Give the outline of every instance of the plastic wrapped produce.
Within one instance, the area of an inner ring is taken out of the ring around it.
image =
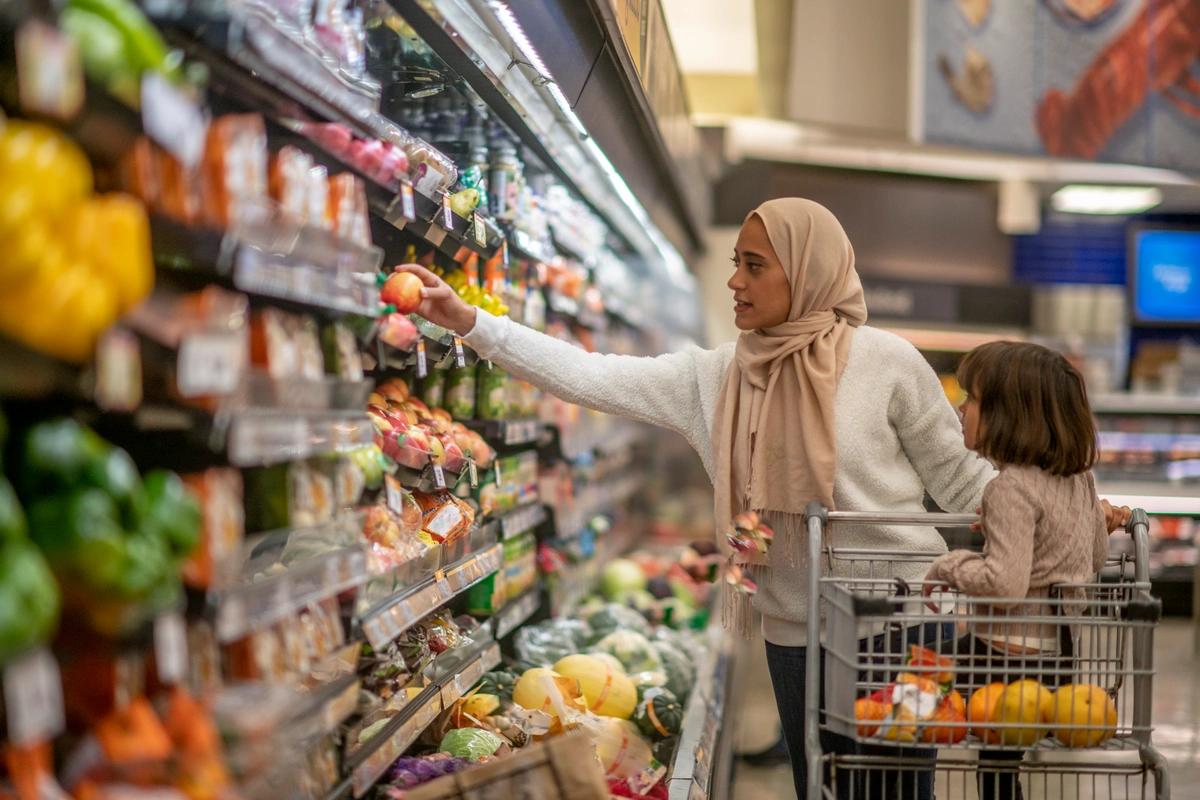
[[[616,630],[594,644],[592,649],[597,652],[607,653],[617,658],[629,674],[651,671],[665,671],[662,661],[652,642],[639,632],[628,630]],[[668,673],[668,686],[670,686],[670,673]]]
[[[400,797],[401,793],[396,793],[394,789],[409,789],[466,768],[470,763],[467,759],[455,757],[444,753],[437,753],[429,756],[413,757],[406,756],[398,759],[389,769],[383,781],[391,786],[382,788],[385,797]]]
[[[517,632],[515,644],[518,657],[525,663],[548,666],[571,654],[579,652],[590,635],[590,630],[585,622],[577,620],[552,620],[534,625],[520,628]]]
[[[449,731],[443,738],[438,750],[455,757],[476,761],[495,754],[505,743],[501,737],[492,732],[476,728],[462,728]]]
[[[638,612],[628,607],[618,604],[610,603],[596,608],[587,614],[584,619],[592,630],[592,640],[596,641],[615,631],[624,630],[636,632],[647,636],[651,635],[651,627],[644,617]]]

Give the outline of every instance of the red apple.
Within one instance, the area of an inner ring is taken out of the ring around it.
[[[394,272],[383,285],[381,292],[381,298],[383,302],[394,306],[397,312],[403,314],[411,313],[417,309],[421,302],[421,291],[423,284],[417,276],[406,272]]]

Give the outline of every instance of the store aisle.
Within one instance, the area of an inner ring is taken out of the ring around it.
[[[1164,621],[1156,633],[1155,662],[1158,675],[1154,689],[1155,744],[1169,762],[1173,800],[1200,800],[1200,658],[1193,654],[1191,622],[1175,618]],[[746,657],[740,660],[737,681],[743,692],[735,747],[739,751],[754,751],[766,746],[779,725],[768,678],[762,641],[746,642]],[[739,762],[736,767],[732,790],[732,800],[790,800],[794,797],[789,766],[758,768]],[[938,797],[962,797],[961,792],[943,792]],[[1095,794],[1081,786],[1079,798]],[[964,800],[974,800],[975,792],[970,790]]]

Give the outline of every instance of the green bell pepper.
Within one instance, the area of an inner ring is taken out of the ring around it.
[[[67,494],[44,498],[29,506],[29,521],[31,538],[41,549],[55,570],[100,591],[119,587],[126,550],[126,544],[116,504],[108,494],[97,488],[83,488]]]
[[[0,664],[9,657],[50,639],[58,621],[60,602],[57,584],[41,553],[28,541],[15,540],[0,543]]]
[[[158,469],[146,475],[143,484],[143,508],[137,527],[139,533],[159,538],[164,544],[172,557],[181,559],[189,556],[198,544],[202,521],[202,513],[198,503],[175,473]]]
[[[10,540],[24,540],[28,532],[27,524],[24,512],[10,483],[4,477],[0,475],[0,544]]]

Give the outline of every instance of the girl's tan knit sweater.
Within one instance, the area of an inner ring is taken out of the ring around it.
[[[1055,585],[1088,582],[1104,565],[1108,552],[1108,531],[1091,472],[1061,478],[1035,467],[1005,466],[983,492],[981,523],[985,540],[982,554],[959,549],[935,559],[926,580],[943,582],[965,594],[977,597],[1027,599],[1047,598]],[[990,641],[1009,645],[1009,649],[1049,650],[1059,631],[1059,626],[996,622],[974,624],[973,633]],[[1044,617],[1054,610],[1042,602],[976,606],[972,613],[986,613],[997,618],[1035,615]],[[1076,589],[1063,592],[1065,600],[1081,597],[1082,591]]]

